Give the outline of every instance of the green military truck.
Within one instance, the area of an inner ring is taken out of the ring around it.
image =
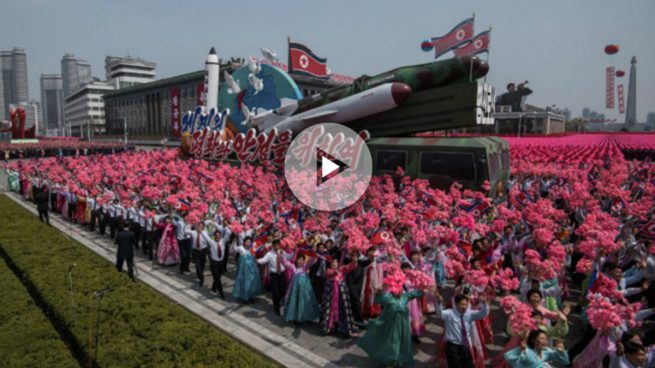
[[[429,180],[431,186],[443,189],[447,189],[456,181],[462,184],[465,188],[480,189],[487,179],[491,184],[493,196],[499,188],[504,186],[510,175],[509,156],[509,144],[504,139],[496,137],[476,137],[458,138],[436,137],[402,137],[398,138],[374,138],[366,142],[372,155],[374,175],[388,173],[394,175],[400,166],[408,176]]]

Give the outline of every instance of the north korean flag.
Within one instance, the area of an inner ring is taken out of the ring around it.
[[[473,38],[474,28],[474,18],[472,17],[463,21],[453,28],[449,33],[444,36],[436,38],[432,38],[431,41],[435,51],[435,59],[451,50],[456,48],[468,42]]]
[[[479,34],[472,40],[463,46],[459,48],[453,50],[454,54],[458,57],[465,56],[473,56],[484,52],[488,52],[489,48],[490,40],[490,31],[488,30]]]
[[[293,43],[289,42],[289,73],[293,73],[312,77],[323,78],[329,78],[327,71],[326,63],[327,59],[325,58],[321,58],[314,54],[309,48],[302,44],[298,43]]]

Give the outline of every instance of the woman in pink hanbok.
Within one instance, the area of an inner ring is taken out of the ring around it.
[[[420,301],[420,299],[416,298],[409,301],[407,305],[409,313],[410,321],[411,333],[412,337],[416,340],[426,332],[425,321]],[[406,292],[410,292],[414,290],[408,278],[404,286]],[[406,263],[401,266],[401,271],[406,272],[411,269],[411,265]]]
[[[347,265],[341,266],[338,260],[334,259],[330,262],[330,266],[326,271],[326,279],[321,308],[321,326],[325,335],[333,332],[337,332],[346,337],[351,337],[354,333],[354,326],[350,298],[347,286],[345,280],[346,275],[353,271],[359,265],[355,260]]]
[[[173,224],[170,217],[167,217],[164,224],[156,224],[156,227],[163,228],[163,233],[157,252],[157,259],[160,264],[168,266],[180,263],[180,254]]]
[[[596,335],[593,338],[580,354],[576,356],[572,363],[572,367],[577,368],[593,368],[602,367],[602,362],[605,356],[616,351],[616,341],[618,336],[620,336],[621,331],[617,328],[609,331],[597,331]]]
[[[415,269],[421,271],[434,279],[435,271],[434,256],[425,255],[423,251],[412,252],[410,259]],[[430,314],[436,312],[436,297],[434,293],[430,291],[424,291],[423,296],[419,299],[418,299],[424,314]]]

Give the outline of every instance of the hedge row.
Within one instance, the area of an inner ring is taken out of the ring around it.
[[[12,272],[4,261],[0,258],[0,353],[0,367],[79,367],[78,363],[71,355],[67,347],[51,324],[36,304],[19,280]]]
[[[5,196],[0,196],[0,246],[38,291],[57,319],[62,320],[70,331],[73,345],[78,344],[87,356],[94,357],[92,319],[96,317],[93,293],[109,285],[113,290],[104,296],[97,306],[99,322],[98,347],[96,365],[105,367],[274,367],[275,363],[224,334],[210,324],[140,282],[132,282],[125,273],[117,273],[113,265],[80,244],[65,237],[58,231],[39,222],[33,215]],[[75,263],[73,275],[75,311],[71,307],[71,301],[67,277],[68,268]]]

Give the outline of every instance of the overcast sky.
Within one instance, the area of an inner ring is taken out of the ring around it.
[[[553,104],[571,109],[577,116],[585,106],[618,118],[618,110],[604,110],[604,83],[605,67],[611,65],[626,71],[626,77],[618,80],[627,86],[630,57],[636,54],[638,61],[638,119],[644,122],[647,111],[655,111],[655,52],[653,37],[655,29],[655,0],[548,0],[483,1],[441,0],[333,0],[278,1],[164,0],[0,0],[0,48],[25,47],[28,57],[29,94],[31,98],[39,99],[39,74],[44,73],[60,73],[60,60],[65,52],[90,60],[94,76],[104,79],[104,59],[106,55],[123,56],[127,54],[157,62],[158,79],[201,69],[207,52],[214,45],[221,57],[258,55],[260,46],[277,49],[283,61],[287,58],[286,37],[304,43],[320,56],[328,58],[328,65],[334,72],[357,76],[365,73],[371,75],[400,66],[429,62],[433,55],[419,49],[422,40],[445,33],[457,23],[475,13],[477,33],[493,25],[490,59],[491,70],[488,79],[502,93],[507,82],[528,80],[534,93],[527,102],[543,106]],[[612,56],[604,55],[603,48],[608,42],[620,45],[622,51]]]

